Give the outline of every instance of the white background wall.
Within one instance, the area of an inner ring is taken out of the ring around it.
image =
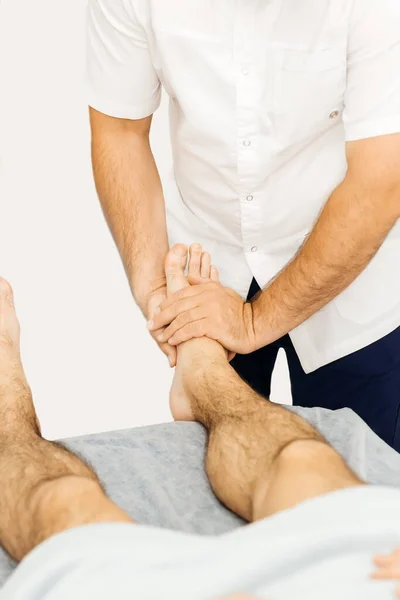
[[[171,419],[168,406],[168,393],[172,375],[165,359],[148,335],[143,318],[131,298],[120,261],[100,210],[92,181],[87,110],[84,92],[84,40],[85,0],[2,0],[0,7],[0,274],[11,282],[15,291],[17,310],[21,321],[23,359],[45,435],[55,438],[167,421]],[[161,173],[170,162],[166,99],[154,121],[152,142]],[[280,355],[273,383],[273,399],[280,402],[290,402],[286,361]]]

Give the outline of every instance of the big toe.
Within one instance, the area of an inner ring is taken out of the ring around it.
[[[187,264],[188,251],[187,247],[181,244],[179,244],[172,247],[165,260],[165,270],[167,282],[167,287],[168,293],[173,293],[185,287],[189,286],[185,273],[186,264]]]

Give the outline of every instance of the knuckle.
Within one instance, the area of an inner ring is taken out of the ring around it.
[[[221,311],[223,310],[220,304],[216,301],[215,301],[212,303],[213,313],[217,315],[221,315],[222,313]],[[225,310],[226,312],[226,309]]]
[[[174,333],[186,324],[186,318],[184,313],[181,313],[172,321],[168,328],[168,331]]]
[[[151,337],[159,344],[157,337],[159,335],[162,333],[162,330],[157,330],[150,332]]]
[[[163,336],[162,341],[162,343],[165,343],[165,340],[167,340],[171,337],[170,333],[170,330],[171,329],[167,328],[163,330],[158,334]]]
[[[169,307],[171,303],[171,299],[167,298],[166,298],[158,305],[159,311],[163,311]]]
[[[165,311],[163,319],[163,325],[165,326],[170,324],[179,316],[179,312],[176,307],[173,306],[169,308],[169,309]]]
[[[187,311],[179,314],[177,318],[176,317],[175,322],[181,326],[183,326],[190,322],[191,318],[191,311]]]
[[[187,314],[188,321],[190,322],[194,321],[197,317],[197,309],[195,308],[191,309],[190,309]]]

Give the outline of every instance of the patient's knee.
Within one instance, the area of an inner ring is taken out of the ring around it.
[[[300,440],[295,440],[283,447],[276,457],[275,462],[275,469],[283,475],[300,476],[304,481],[317,475],[323,479],[328,478],[329,480],[338,482],[339,480],[357,482],[362,483],[352,471],[338,452],[327,443],[317,439],[302,439]]]
[[[285,466],[296,465],[296,468],[315,468],[317,465],[330,464],[337,461],[343,462],[341,458],[334,449],[325,442],[319,439],[298,439],[290,442],[280,449],[275,459],[277,466]]]
[[[336,490],[357,485],[362,483],[346,464],[340,455],[325,442],[317,439],[302,439],[293,441],[284,446],[276,456],[270,472],[270,477],[259,481],[253,500],[253,519],[257,520],[295,506],[301,502]]]

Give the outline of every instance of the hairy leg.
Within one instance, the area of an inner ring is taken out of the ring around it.
[[[67,529],[86,524],[114,521],[131,522],[130,518],[107,498],[94,472],[79,459],[59,444],[46,441],[41,436],[30,389],[26,380],[20,357],[19,340],[19,324],[15,313],[12,291],[8,283],[0,279],[0,483],[0,543],[14,559],[20,560],[37,545],[52,535]]]
[[[184,360],[180,360],[176,365],[174,377],[170,393],[170,406],[171,412],[175,420],[180,421],[193,421],[197,420],[193,414],[192,408],[183,384],[184,380],[183,373],[187,366]],[[188,255],[187,248],[182,245],[175,245],[167,256],[165,262],[165,269],[168,283],[167,292],[170,295],[184,287],[189,287],[190,285],[187,279],[183,276],[188,260]],[[197,244],[193,244],[190,248],[190,259],[188,265],[188,276],[192,282],[198,284],[209,280],[218,281],[218,272],[215,266],[211,264],[211,259],[209,253],[202,252],[201,246]],[[184,350],[184,345],[178,350],[183,356]]]
[[[304,500],[340,489],[363,484],[341,458],[311,425],[291,411],[265,400],[242,381],[229,364],[225,350],[215,341],[202,337],[179,346],[175,386],[179,387],[179,402],[174,403],[172,395],[171,407],[175,420],[196,419],[208,429],[209,437],[206,466],[211,485],[219,499],[232,510],[249,521],[260,519],[293,506]],[[166,259],[167,286],[172,293],[189,284],[184,274],[188,251],[184,246],[175,246]],[[201,270],[198,259],[195,264],[188,264],[192,276],[196,268]]]

